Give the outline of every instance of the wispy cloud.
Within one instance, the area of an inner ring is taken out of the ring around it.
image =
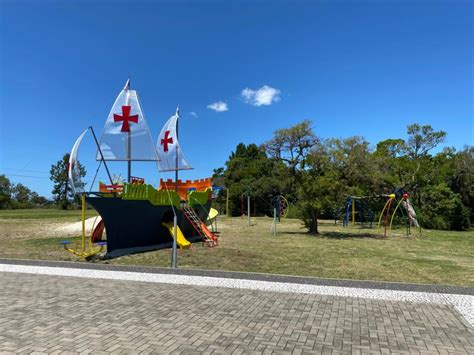
[[[198,114],[196,112],[192,111],[188,113],[190,114],[189,115],[195,118],[198,118]]]
[[[223,112],[228,111],[228,106],[226,102],[220,101],[218,101],[208,105],[207,104],[207,108],[213,110],[217,112]]]
[[[242,90],[241,94],[245,101],[245,102],[255,106],[270,105],[274,102],[278,102],[280,99],[280,90],[271,87],[267,85],[265,85],[260,88],[256,90],[253,90],[249,88],[246,88]]]

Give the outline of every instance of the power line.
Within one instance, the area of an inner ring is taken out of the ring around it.
[[[49,179],[49,177],[39,176],[28,175],[16,174],[12,174],[6,173],[8,174],[1,174],[3,175],[10,176],[21,177],[34,178],[45,179]]]
[[[8,170],[12,171],[27,172],[37,173],[44,174],[49,174],[49,172],[41,171],[32,170],[24,169],[8,168],[1,168],[0,170]]]
[[[2,175],[18,177],[36,178],[41,179],[50,179],[49,177],[39,176],[29,175],[17,174],[13,174],[8,173],[4,174],[0,174]],[[107,180],[108,178],[104,176],[97,178],[100,180]],[[85,180],[84,183],[92,182],[92,180]]]

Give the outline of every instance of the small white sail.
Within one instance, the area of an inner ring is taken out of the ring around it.
[[[99,141],[99,145],[105,160],[124,161],[157,161],[158,159],[150,132],[142,111],[136,91],[129,89],[129,80],[118,96],[107,118],[102,135]],[[100,153],[97,151],[96,159],[101,160]]]
[[[159,168],[161,172],[168,171],[185,170],[192,169],[184,155],[177,138],[176,130],[179,113],[177,110],[176,114],[170,117],[163,127],[158,138],[156,149],[159,160]]]
[[[85,134],[87,133],[88,129],[85,129],[77,139],[72,148],[69,159],[68,174],[68,179],[74,194],[80,194],[84,192],[84,185],[81,180],[80,172],[78,162],[78,155],[79,147]]]

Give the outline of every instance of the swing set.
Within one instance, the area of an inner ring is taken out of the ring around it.
[[[356,223],[356,216],[359,215],[359,221],[363,227],[365,223],[370,223],[370,227],[371,229],[374,217],[369,205],[368,200],[367,202],[368,197],[349,196],[346,201],[345,210],[345,214],[343,218],[343,226],[346,227],[349,225],[349,218],[351,215],[351,222],[354,227]]]

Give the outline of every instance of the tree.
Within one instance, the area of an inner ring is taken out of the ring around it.
[[[363,137],[353,137],[320,141],[315,135],[308,120],[294,126],[275,131],[273,138],[262,146],[239,144],[226,163],[226,169],[215,169],[214,181],[229,188],[234,215],[240,211],[240,197],[247,193],[262,199],[269,199],[277,193],[282,193],[299,204],[298,212],[310,234],[318,234],[318,218],[331,218],[336,210],[340,211],[348,195],[368,196],[392,193],[395,188],[409,192],[419,215],[419,219],[423,226],[429,228],[462,230],[468,228],[474,217],[474,147],[465,147],[461,152],[449,147],[433,156],[429,153],[445,139],[446,133],[442,131],[434,131],[431,126],[415,124],[407,126],[407,139],[392,138],[379,142],[372,151],[369,144]],[[374,199],[370,202],[373,212],[381,210],[384,202]],[[222,195],[221,203],[226,203]]]
[[[430,125],[421,126],[415,123],[407,127],[408,138],[405,143],[405,150],[408,159],[403,170],[406,175],[402,182],[404,187],[416,193],[417,203],[420,207],[423,200],[421,194],[423,187],[434,184],[433,179],[436,177],[432,174],[433,168],[433,161],[428,152],[444,141],[447,132],[441,131],[434,131]]]
[[[462,151],[451,155],[452,168],[448,170],[446,182],[453,192],[457,193],[460,195],[462,203],[470,210],[470,220],[474,221],[474,146],[466,146]]]
[[[35,207],[44,207],[50,204],[50,201],[43,196],[41,196],[37,193],[33,191],[30,195],[30,203]]]
[[[228,189],[229,193],[230,204],[229,209],[232,215],[237,215],[241,213],[241,199],[249,196],[255,201],[254,204],[256,210],[266,213],[270,207],[272,198],[281,190],[281,180],[274,174],[279,164],[277,161],[269,159],[265,152],[264,148],[253,144],[246,145],[241,142],[231,154],[227,162],[225,171],[220,169],[215,170],[214,181],[223,181],[223,185]]]
[[[326,146],[318,142],[312,148],[305,157],[305,165],[306,169],[299,174],[300,178],[297,178],[298,184],[298,198],[304,224],[310,234],[319,234],[318,225],[318,220],[325,211],[329,209],[332,213],[336,207],[334,202],[339,196],[334,197],[334,192],[338,195],[339,190],[334,188],[334,172]]]
[[[464,230],[469,228],[469,211],[461,202],[460,196],[452,191],[445,183],[430,187],[429,193],[425,193],[423,196],[424,207],[421,215],[422,223],[426,228],[456,230]]]
[[[287,164],[291,172],[295,176],[305,169],[305,160],[307,155],[311,149],[319,140],[312,131],[310,120],[304,120],[304,121],[292,127],[284,129],[280,129],[274,132],[274,137],[264,145],[265,148],[268,154],[272,157],[280,160]]]
[[[430,150],[434,148],[438,145],[443,142],[446,136],[446,132],[442,131],[434,131],[430,125],[419,126],[421,125],[415,123],[407,127],[408,140],[406,141],[405,146],[406,151],[411,158],[415,160],[420,157],[427,155]]]
[[[401,156],[406,149],[404,140],[400,139],[388,139],[378,143],[377,145],[375,154],[381,156],[393,159]]]
[[[32,207],[32,206],[30,202],[31,190],[27,187],[21,183],[17,183],[12,189],[12,195],[13,199],[15,202],[15,208],[28,208]]]
[[[374,194],[376,191],[383,192],[392,192],[391,189],[395,186],[403,186],[403,182],[406,172],[404,171],[407,159],[405,153],[405,141],[401,139],[388,139],[378,143],[375,150],[371,156],[372,163],[373,165],[372,172],[378,185],[374,189]],[[389,187],[391,191],[386,191],[387,187]]]
[[[327,141],[328,151],[332,165],[337,172],[336,179],[342,183],[345,195],[364,195],[373,193],[375,183],[374,179],[371,155],[369,148],[369,143],[362,137],[355,136],[344,139],[331,139]]]
[[[275,131],[273,138],[264,145],[267,151],[273,158],[282,162],[287,166],[291,180],[294,181],[294,186],[297,192],[303,211],[303,220],[310,234],[319,234],[317,220],[321,212],[321,205],[315,202],[316,195],[313,182],[314,176],[306,169],[307,159],[310,153],[313,149],[320,141],[315,135],[311,127],[311,122],[306,120],[294,126]]]
[[[6,209],[11,208],[11,203],[12,185],[9,179],[4,175],[0,175],[0,209]]]
[[[70,203],[68,198],[73,197],[72,191],[70,188],[68,180],[68,166],[70,154],[67,153],[55,164],[51,166],[50,173],[50,179],[54,184],[52,192],[54,197],[54,202],[62,208],[67,209]],[[80,176],[83,177],[86,175],[86,171],[84,167],[78,162],[78,171],[80,172]]]

